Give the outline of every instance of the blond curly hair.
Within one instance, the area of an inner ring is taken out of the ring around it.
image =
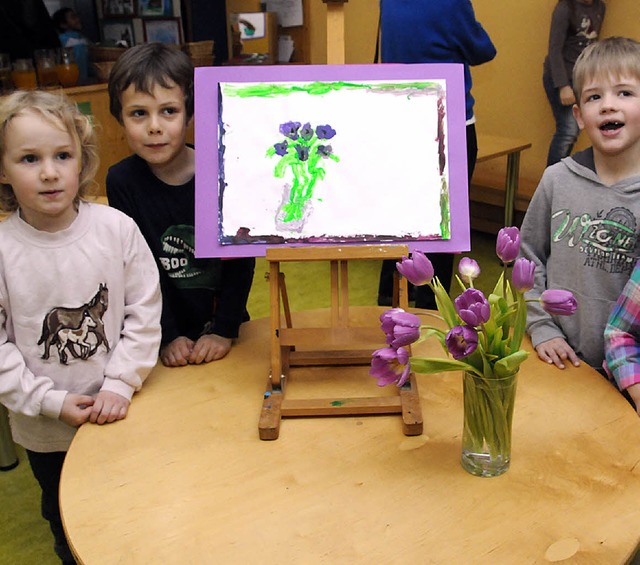
[[[90,189],[96,184],[94,179],[99,163],[98,150],[96,136],[90,120],[80,112],[76,105],[67,98],[64,94],[37,90],[31,91],[17,91],[6,96],[0,98],[0,169],[1,171],[6,148],[6,142],[7,130],[13,118],[26,112],[36,112],[57,126],[62,125],[72,138],[80,156],[79,187],[76,201],[90,194]],[[11,185],[0,183],[0,209],[6,212],[17,211],[18,203]]]

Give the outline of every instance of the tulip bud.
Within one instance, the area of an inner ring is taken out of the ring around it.
[[[471,288],[466,290],[455,299],[454,303],[459,316],[468,326],[476,327],[488,321],[490,317],[491,312],[489,303],[482,292],[476,289]]]
[[[520,245],[520,238],[519,229],[516,227],[505,227],[500,229],[496,241],[496,255],[505,263],[509,263],[515,260],[518,256]]]
[[[386,343],[392,347],[396,348],[408,345],[418,340],[420,336],[420,318],[414,314],[406,312],[402,309],[398,308],[394,308],[386,311],[380,316],[382,329],[386,335]]]
[[[417,250],[412,253],[412,260],[404,256],[400,262],[396,263],[398,272],[403,276],[411,283],[416,286],[420,286],[429,283],[433,279],[434,273],[434,268],[430,261],[423,252]]]
[[[512,272],[512,285],[517,291],[523,293],[529,291],[534,287],[535,267],[535,263],[525,258],[521,257],[515,261]]]
[[[474,260],[468,257],[463,257],[459,262],[458,266],[458,270],[462,280],[468,284],[469,284],[480,275],[481,270],[479,264]]]
[[[539,300],[541,303],[544,310],[548,313],[554,315],[562,315],[566,316],[573,315],[577,308],[577,303],[575,298],[571,292],[569,291],[558,289],[550,289],[543,292]]]

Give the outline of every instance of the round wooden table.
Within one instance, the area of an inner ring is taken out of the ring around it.
[[[220,564],[365,563],[508,564],[556,562],[622,564],[634,554],[640,540],[640,421],[634,410],[606,380],[587,366],[560,371],[541,362],[533,355],[521,367],[515,411],[511,470],[497,478],[479,478],[467,474],[460,465],[462,419],[461,374],[418,375],[425,433],[414,437],[403,436],[400,415],[284,419],[277,441],[260,441],[258,422],[269,371],[269,319],[244,324],[239,342],[224,360],[201,366],[169,369],[158,365],[134,400],[126,420],[105,426],[85,425],[79,431],[66,458],[60,492],[63,518],[72,549],[83,564]],[[394,390],[378,388],[364,368],[299,368],[289,381],[287,396],[394,394]],[[307,323],[325,314],[317,311],[294,314],[294,324]],[[442,354],[432,339],[413,352],[424,355]],[[382,310],[360,307],[353,318],[370,317]]]

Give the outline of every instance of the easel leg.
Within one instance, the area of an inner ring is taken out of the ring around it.
[[[264,395],[263,403],[259,421],[259,436],[261,440],[278,440],[281,420],[281,407],[283,399],[283,393],[282,388],[274,390],[272,386],[272,379],[270,378],[267,385],[267,389]]]
[[[423,421],[420,400],[417,388],[417,382],[414,373],[411,373],[409,381],[400,391],[402,411],[403,427],[403,431],[404,435],[411,436],[421,435],[423,431]]]

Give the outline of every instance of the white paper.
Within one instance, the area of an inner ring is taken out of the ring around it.
[[[241,33],[241,40],[257,39],[265,37],[266,29],[266,18],[264,13],[258,12],[253,13],[241,13],[237,14],[239,28]]]
[[[283,96],[236,97],[227,95],[226,84],[222,84],[225,160],[224,161],[225,184],[222,234],[232,237],[243,228],[253,235],[278,235],[288,238],[323,237],[351,237],[387,234],[415,237],[440,238],[442,221],[440,200],[442,184],[448,185],[448,172],[439,173],[438,95],[434,92],[415,97],[406,96],[403,90],[393,91],[340,88],[322,95],[294,94]],[[283,138],[278,125],[291,120],[310,123],[312,127],[328,123],[337,131],[329,143],[339,161],[321,161],[326,175],[317,182],[303,223],[290,230],[276,222],[281,205],[286,200],[292,181],[289,168],[281,179],[273,174],[280,156],[266,157],[266,149]]]
[[[267,0],[266,4],[268,12],[276,12],[278,16],[278,22],[281,27],[290,27],[303,25],[303,9],[302,0]]]

